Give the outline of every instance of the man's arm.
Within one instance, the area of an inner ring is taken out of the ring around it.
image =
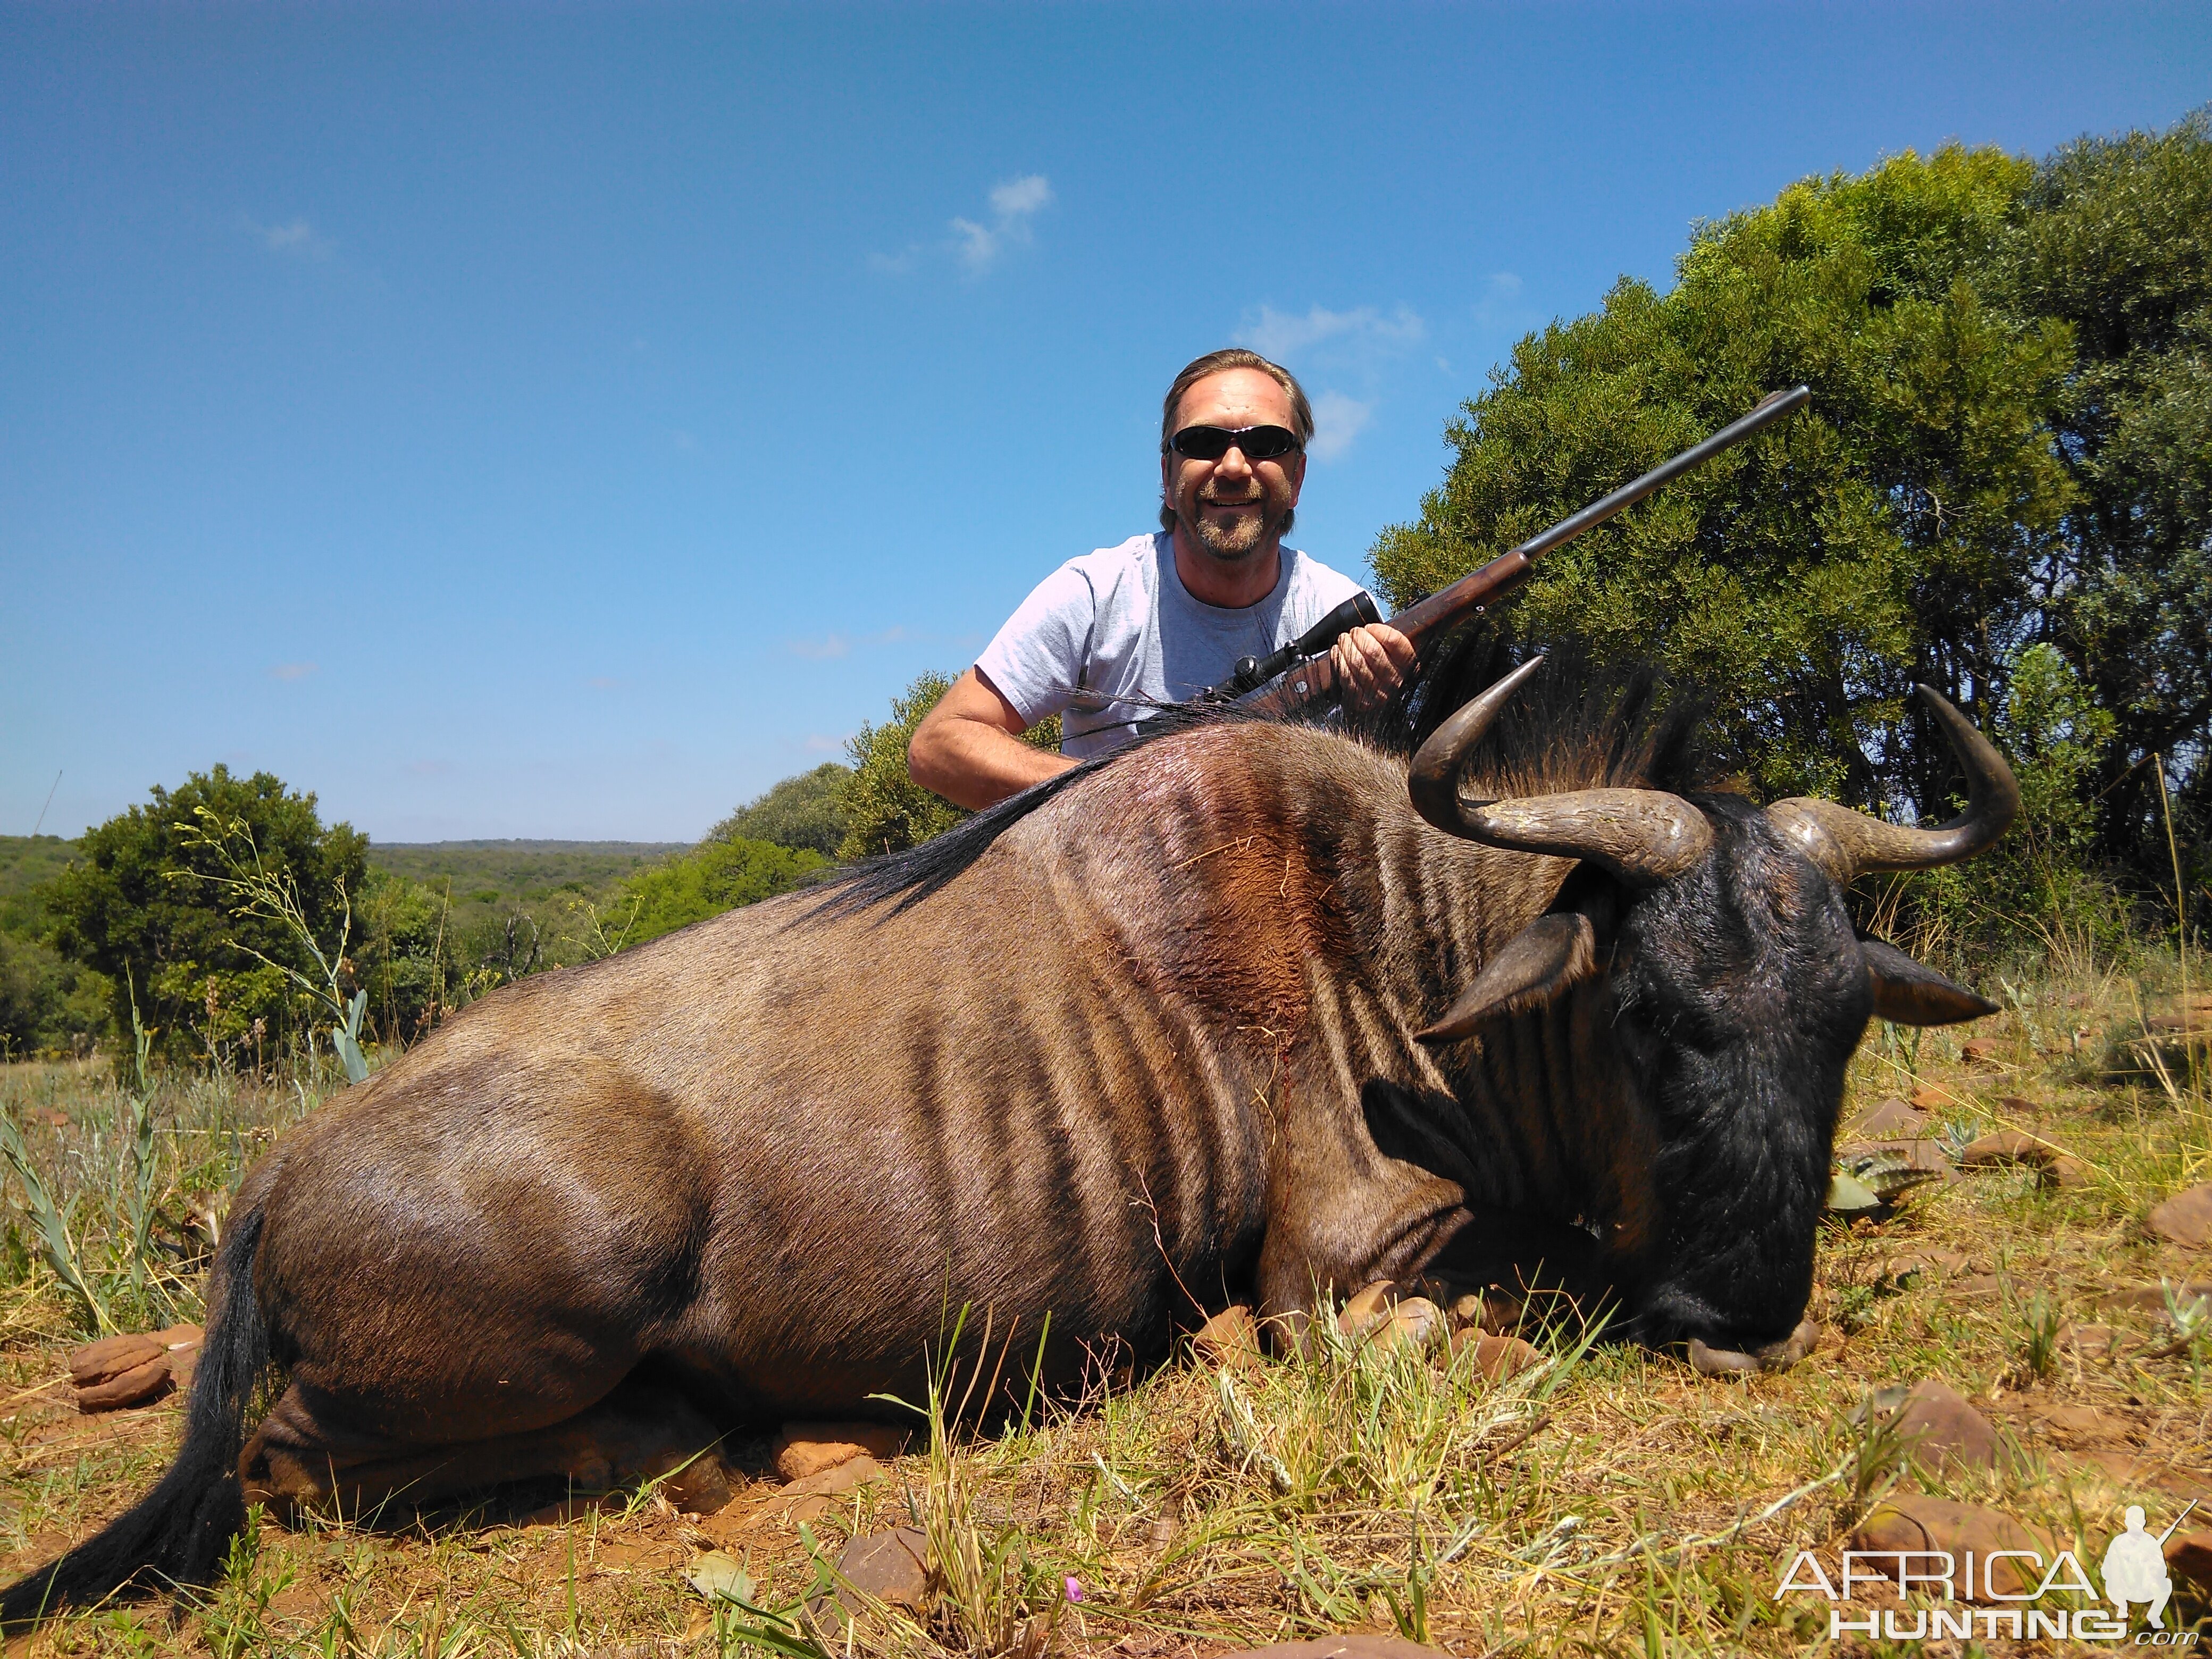
[[[908,748],[909,775],[915,782],[963,807],[981,810],[1076,765],[1073,760],[1021,741],[1026,724],[1012,703],[974,666],[963,672],[915,730]]]

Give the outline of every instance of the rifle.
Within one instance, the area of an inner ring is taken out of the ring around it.
[[[1535,559],[1620,513],[1664,485],[1796,410],[1811,399],[1809,387],[1802,385],[1764,398],[1747,416],[1449,585],[1389,618],[1388,624],[1407,636],[1416,647],[1417,665],[1445,635],[1481,609],[1508,594],[1528,577]],[[1303,635],[1265,658],[1247,657],[1237,664],[1229,680],[1199,695],[1199,703],[1243,700],[1245,706],[1262,714],[1282,714],[1333,694],[1310,694],[1308,680],[1291,672],[1329,650],[1339,637],[1354,627],[1383,621],[1371,599],[1364,592],[1341,605]],[[1280,676],[1282,683],[1261,691]]]

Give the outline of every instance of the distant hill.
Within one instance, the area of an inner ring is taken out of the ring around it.
[[[599,896],[625,877],[669,855],[688,850],[690,843],[516,840],[468,840],[419,843],[371,843],[369,862],[380,869],[444,890],[449,882],[457,910],[474,904],[488,908],[548,898],[562,891]]]

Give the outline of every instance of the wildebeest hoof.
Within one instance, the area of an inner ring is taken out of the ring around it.
[[[1688,1344],[1688,1361],[1699,1374],[1712,1376],[1762,1371],[1782,1371],[1792,1367],[1812,1352],[1819,1340],[1820,1326],[1808,1319],[1801,1321],[1788,1338],[1751,1352],[1715,1348],[1693,1337]]]

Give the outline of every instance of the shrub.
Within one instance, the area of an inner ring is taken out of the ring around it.
[[[714,842],[743,839],[771,842],[790,848],[809,848],[829,858],[836,855],[848,827],[842,798],[851,775],[850,768],[829,761],[811,771],[784,779],[714,826],[705,839]]]
[[[705,842],[692,851],[652,866],[627,880],[609,910],[612,927],[620,930],[614,941],[626,946],[647,940],[708,917],[792,890],[811,871],[825,866],[829,860],[811,848],[792,848],[762,841],[738,838]]]

